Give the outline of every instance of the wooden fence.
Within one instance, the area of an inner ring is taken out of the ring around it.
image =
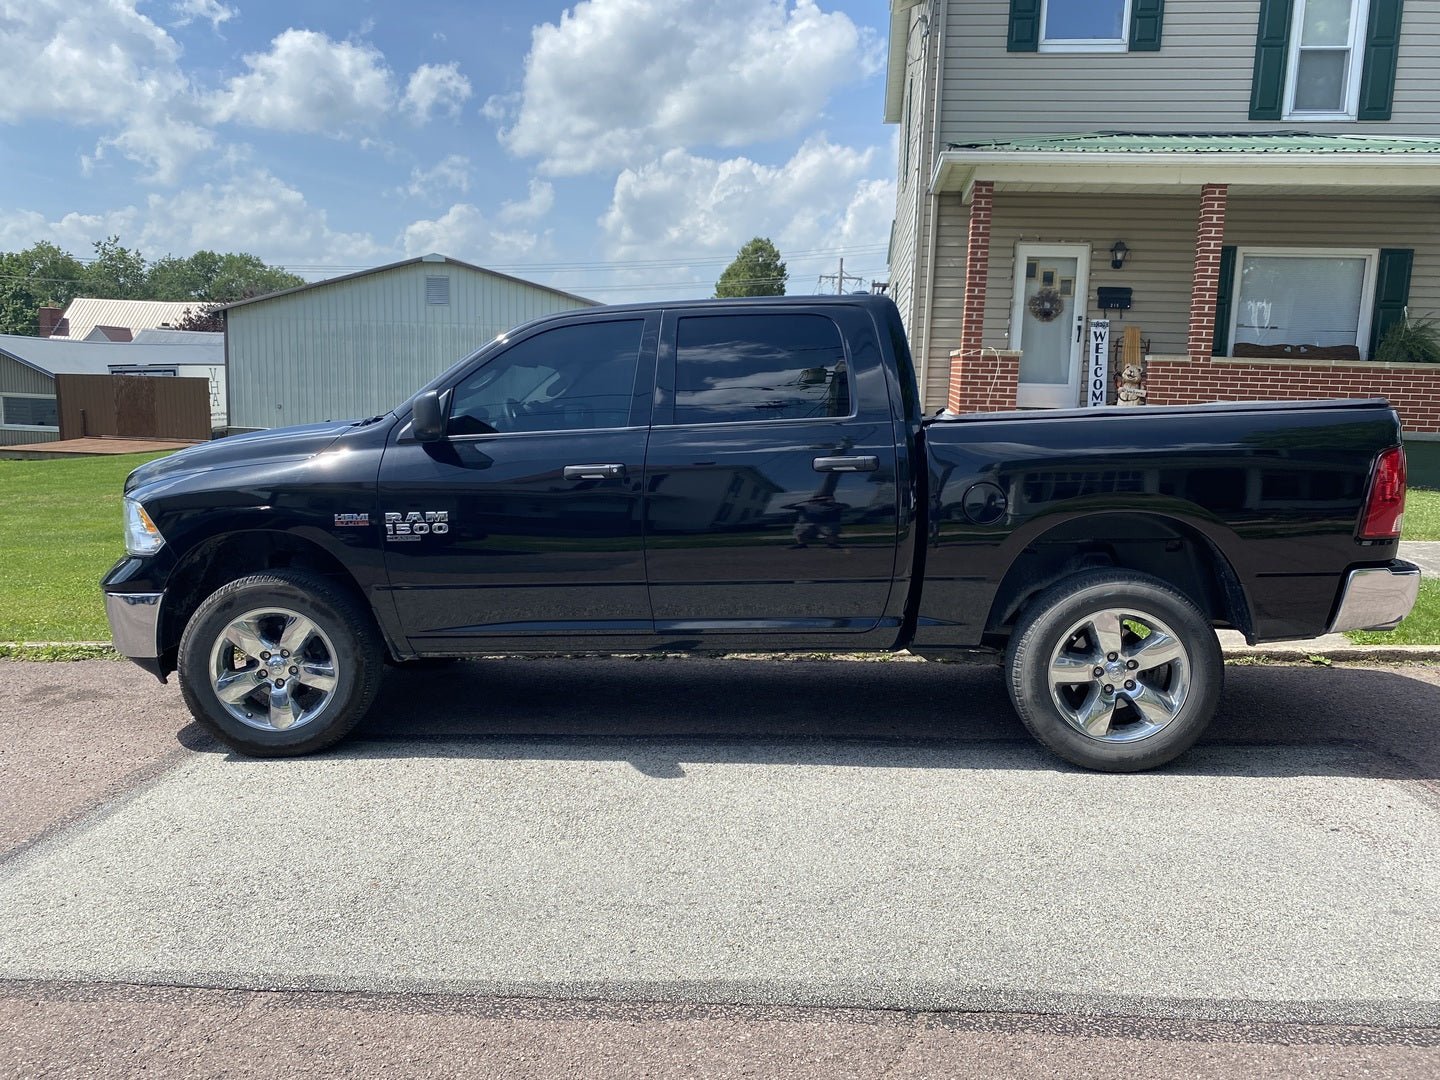
[[[211,438],[210,391],[207,379],[161,376],[89,375],[59,374],[55,378],[61,440],[104,436],[204,441]]]

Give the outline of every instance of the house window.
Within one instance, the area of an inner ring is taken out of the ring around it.
[[[1369,0],[1295,0],[1291,37],[1291,50],[1286,98],[1286,116],[1313,119],[1355,119],[1362,64],[1360,46],[1368,14]]]
[[[1044,0],[1042,8],[1040,51],[1125,51],[1128,46],[1128,32],[1131,0]]]
[[[0,426],[12,428],[27,428],[47,430],[58,430],[58,416],[57,399],[53,396],[22,394],[0,394]]]
[[[1368,345],[1377,251],[1357,250],[1285,249],[1241,248],[1237,253],[1238,282],[1236,286],[1231,342],[1273,348],[1276,355],[1303,355],[1306,348],[1354,347],[1357,360]]]

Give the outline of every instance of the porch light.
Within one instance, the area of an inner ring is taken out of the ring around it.
[[[1117,240],[1112,246],[1110,250],[1112,269],[1118,270],[1122,268],[1129,252],[1129,250],[1123,240]]]

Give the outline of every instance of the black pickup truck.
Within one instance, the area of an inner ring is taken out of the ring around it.
[[[341,740],[372,704],[384,663],[496,653],[905,649],[931,659],[984,650],[1003,660],[1015,708],[1031,732],[1064,759],[1114,772],[1155,767],[1188,749],[1215,712],[1224,670],[1214,627],[1236,628],[1252,643],[1362,627],[1393,627],[1413,606],[1420,573],[1396,557],[1406,486],[1398,417],[1382,399],[923,417],[909,351],[895,305],[877,296],[690,302],[588,309],[534,321],[487,344],[388,415],[230,437],[142,465],[125,482],[127,554],[102,581],[116,648],[162,679],[175,670],[193,716],[241,753],[275,756],[311,752]]]

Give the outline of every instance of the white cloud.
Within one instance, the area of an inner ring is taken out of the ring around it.
[[[370,128],[394,106],[395,94],[394,78],[378,48],[362,42],[336,41],[322,33],[291,28],[274,37],[269,52],[248,54],[243,59],[250,71],[229,80],[225,90],[212,100],[218,118],[253,127],[285,132],[343,135],[357,128]]]
[[[422,169],[417,166],[412,169],[409,183],[400,189],[403,193],[415,198],[431,198],[448,191],[457,190],[464,193],[469,191],[471,161],[463,155],[450,154],[429,169]]]
[[[542,218],[551,210],[554,204],[554,190],[550,183],[533,178],[529,182],[527,198],[519,201],[507,201],[503,204],[499,214],[500,219],[507,222],[535,220]]]
[[[522,97],[512,125],[499,133],[504,146],[519,156],[539,158],[542,169],[557,174],[576,174],[646,159],[670,148],[713,144],[731,146],[793,134],[818,117],[834,88],[879,70],[879,49],[871,33],[861,30],[842,12],[823,12],[813,0],[734,0],[722,5],[709,0],[583,0],[554,23],[535,27],[525,69]],[[485,115],[504,114],[505,100],[492,98],[485,106]]]
[[[499,228],[472,204],[457,203],[438,219],[414,221],[404,231],[401,241],[406,257],[436,252],[480,265],[502,264],[515,259],[531,257],[549,250],[549,237],[526,230]]]
[[[741,157],[721,161],[674,149],[639,169],[624,169],[616,181],[611,204],[601,220],[612,259],[621,260],[730,256],[746,241],[757,235],[769,236],[785,255],[787,251],[876,249],[886,242],[894,201],[894,182],[869,176],[878,156],[876,148],[863,150],[832,144],[822,136],[806,141],[784,165],[769,166]],[[809,288],[791,261],[792,291]],[[695,273],[714,278],[719,274],[708,269]]]
[[[172,6],[178,17],[175,25],[184,26],[196,20],[205,20],[211,23],[212,29],[217,30],[221,24],[237,16],[237,10],[216,0],[179,0]]]
[[[453,119],[459,116],[463,103],[473,95],[469,79],[460,73],[458,63],[443,64],[423,64],[410,75],[401,106],[416,124],[428,123],[435,111],[442,111]]]
[[[89,162],[99,161],[110,147],[150,169],[152,179],[171,183],[185,163],[212,145],[213,138],[202,125],[203,111],[189,79],[179,66],[180,46],[167,32],[123,0],[80,8],[63,0],[0,0],[0,52],[7,60],[5,93],[0,94],[0,123],[50,118],[67,124],[108,129]]]

